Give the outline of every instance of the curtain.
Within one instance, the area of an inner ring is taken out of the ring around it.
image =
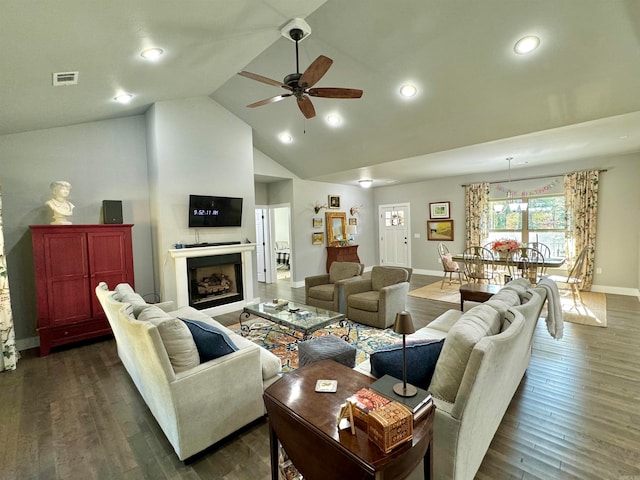
[[[487,219],[489,218],[489,199],[490,187],[488,182],[472,184],[465,186],[465,204],[466,238],[466,248],[481,245],[485,242],[489,235]]]
[[[2,200],[0,191],[0,349],[2,353],[0,357],[0,371],[9,370],[15,370],[19,354],[16,348],[15,341],[15,337],[10,299],[8,277],[7,271],[2,223]]]
[[[567,226],[568,230],[567,253],[570,262],[574,261],[583,248],[587,248],[585,263],[585,272],[581,287],[582,290],[590,290],[593,278],[597,219],[598,200],[599,170],[573,172],[564,177],[565,206],[567,213]]]

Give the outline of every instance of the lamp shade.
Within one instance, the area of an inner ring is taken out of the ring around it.
[[[357,226],[355,225],[348,225],[347,224],[346,229],[347,234],[351,235],[355,235],[357,232]]]
[[[411,334],[415,332],[415,329],[410,312],[406,311],[402,311],[397,313],[395,323],[393,329],[395,333],[402,334]]]

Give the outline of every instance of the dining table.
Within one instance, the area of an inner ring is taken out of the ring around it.
[[[529,262],[535,264],[539,264],[539,266],[549,268],[557,268],[562,266],[566,262],[566,257],[549,257],[542,260],[538,259]],[[513,263],[513,260],[509,261],[506,257],[501,257],[496,255],[492,258],[486,260],[494,262],[494,264],[505,265]],[[452,260],[460,262],[465,262],[465,260],[469,260],[471,256],[460,253],[458,254],[452,254]]]

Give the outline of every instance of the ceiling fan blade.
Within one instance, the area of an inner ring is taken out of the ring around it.
[[[279,81],[274,80],[257,74],[245,71],[242,71],[237,74],[269,85],[281,87],[291,91],[291,87],[288,86]]]
[[[310,87],[317,83],[325,74],[333,63],[333,60],[323,55],[320,55],[307,68],[298,82],[301,87],[306,88]]]
[[[280,95],[269,98],[247,105],[248,106],[246,107],[253,108],[273,103],[280,101],[288,97],[292,96],[292,94],[282,94],[284,95]]]
[[[341,88],[312,88],[305,92],[314,97],[339,98],[343,99],[354,98],[359,98],[363,95],[363,91],[359,89]]]
[[[303,114],[307,119],[313,118],[316,114],[314,107],[311,101],[306,95],[302,97],[297,97],[297,103],[299,108]]]

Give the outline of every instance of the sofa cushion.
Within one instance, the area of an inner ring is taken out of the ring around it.
[[[522,304],[521,303],[521,299],[519,295],[515,290],[511,289],[507,289],[503,288],[483,304],[489,305],[498,311],[498,312],[502,317],[504,315],[508,308]]]
[[[406,349],[407,382],[424,389],[428,388],[432,378],[438,358],[443,347],[444,340],[420,340],[411,342],[407,342]],[[387,374],[399,379],[403,379],[403,354],[402,343],[383,346],[370,354],[371,374],[378,378]]]
[[[136,316],[137,320],[141,321],[160,320],[164,320],[169,319],[173,317],[165,312],[165,311],[154,305],[149,305]]]
[[[130,303],[133,309],[133,313],[136,317],[145,309],[149,306],[143,298],[138,294],[134,292],[131,292],[123,294],[120,301],[126,303]]]
[[[162,316],[158,315],[155,309],[160,310],[153,306],[149,306],[139,315],[138,319],[142,321],[146,319],[151,323],[155,325],[159,333],[173,369],[177,373],[190,369],[200,364],[198,351],[192,335],[185,323],[175,318],[170,317],[166,313]],[[153,309],[151,312],[145,313],[146,309]]]
[[[262,379],[266,381],[272,378],[281,372],[282,366],[280,358],[265,348],[260,348],[260,360],[262,371]],[[256,344],[244,337],[232,332],[229,335],[240,350],[247,347],[255,346]]]
[[[481,304],[465,313],[451,328],[446,338],[431,382],[430,389],[433,395],[452,403],[454,402],[470,356],[473,349],[478,341],[485,337],[499,333],[501,325],[501,317],[495,309],[487,305]]]
[[[237,351],[238,348],[225,332],[218,328],[201,321],[193,320],[185,318],[180,318],[187,326],[193,337],[199,356],[201,363],[221,357]]]

